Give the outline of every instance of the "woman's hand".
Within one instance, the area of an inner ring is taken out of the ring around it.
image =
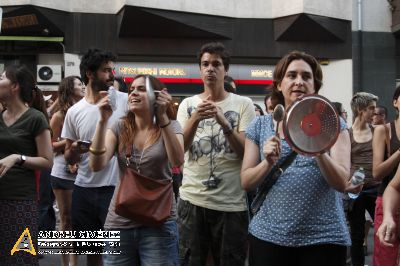
[[[0,160],[0,177],[3,177],[11,167],[13,167],[19,160],[19,155],[15,154],[12,154]]]
[[[358,194],[362,191],[363,185],[363,183],[361,184],[356,185],[352,184],[351,179],[347,182],[344,192],[349,193]]]
[[[398,236],[397,235],[396,223],[394,222],[393,217],[388,217],[383,219],[382,223],[377,232],[377,235],[382,245],[387,246],[393,247],[393,245],[395,242]]]
[[[281,146],[280,139],[276,136],[272,136],[266,141],[263,148],[263,152],[264,156],[268,163],[272,165],[276,163],[278,160],[280,156],[281,152]]]
[[[107,91],[100,91],[100,95],[102,98],[97,104],[98,107],[100,112],[102,122],[103,121],[108,121],[108,120],[111,116],[113,113],[112,109],[111,109],[109,97]]]
[[[166,124],[169,123],[169,119],[167,115],[167,111],[168,107],[169,106],[172,99],[171,95],[169,94],[168,93],[166,88],[165,88],[159,92],[156,99],[156,107],[157,105],[156,111],[156,115],[158,123],[161,126]]]

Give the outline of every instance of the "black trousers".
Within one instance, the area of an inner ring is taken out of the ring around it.
[[[263,241],[249,234],[249,265],[252,266],[346,266],[346,246],[332,245],[334,244],[315,245],[300,247],[286,247],[273,244],[269,242]]]
[[[353,266],[364,266],[365,261],[363,244],[365,235],[365,211],[369,211],[368,212],[372,218],[374,218],[375,210],[375,202],[377,197],[375,193],[366,193],[362,192],[357,199],[354,200],[351,210],[348,213],[348,219],[350,226],[350,231],[352,243],[351,250],[351,257]]]

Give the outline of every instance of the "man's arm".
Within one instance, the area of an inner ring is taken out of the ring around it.
[[[64,153],[64,157],[67,162],[72,165],[73,164],[79,163],[81,159],[81,154],[88,152],[89,147],[81,147],[78,145],[78,141],[74,141],[70,139],[66,139],[66,144]]]
[[[245,132],[244,132],[247,127],[255,117],[255,113],[251,99],[243,99],[239,113],[239,118],[238,122],[237,129],[233,129],[230,123],[224,115],[222,110],[218,106],[217,108],[216,121],[220,124],[225,136],[234,152],[242,159],[244,155],[245,137]]]
[[[186,121],[186,123],[183,129],[184,145],[184,151],[186,152],[192,144],[193,140],[197,130],[200,120],[198,120],[197,116],[193,115]]]
[[[197,107],[195,111],[191,113],[191,116],[187,119],[186,119],[188,106],[183,101],[181,104],[178,111],[178,120],[183,128],[184,140],[184,151],[186,152],[191,146],[193,141],[196,134],[197,128],[200,122],[205,119],[212,118],[216,115],[216,110],[213,103],[206,100],[203,100]]]
[[[244,152],[245,136],[244,132],[239,132],[236,130],[234,130],[229,122],[225,117],[223,114],[223,111],[219,108],[217,108],[218,110],[216,117],[217,122],[220,124],[223,131],[225,137],[228,141],[230,145],[230,146],[237,155],[241,158],[243,158]]]

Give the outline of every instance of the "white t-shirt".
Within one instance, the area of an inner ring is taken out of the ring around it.
[[[198,206],[219,211],[243,211],[247,209],[245,193],[241,186],[240,177],[240,173],[242,161],[232,149],[228,141],[225,137],[221,127],[214,118],[202,120],[199,124],[191,146],[185,154],[185,160],[182,185],[180,189],[180,197]],[[249,98],[230,93],[228,97],[222,101],[216,103],[221,109],[235,131],[244,132],[249,124],[255,117],[255,110],[252,102]],[[184,129],[186,122],[202,100],[196,95],[183,100],[179,107],[177,119]],[[221,180],[217,188],[211,189],[208,188],[201,182],[209,179],[211,172]]]
[[[83,98],[68,110],[65,118],[61,137],[67,139],[74,140],[92,140],[95,132],[98,121],[100,118],[100,112],[97,105],[88,103],[85,98]],[[82,154],[82,158],[79,164],[78,172],[74,184],[83,187],[92,187],[115,186],[119,177],[119,167],[118,167],[116,158],[114,155],[103,170],[96,172],[92,172],[89,167],[89,153]],[[110,127],[113,123],[126,114],[127,108],[128,94],[117,91],[117,109],[108,120],[108,127]]]

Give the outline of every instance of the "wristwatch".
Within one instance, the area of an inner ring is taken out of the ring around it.
[[[18,163],[19,166],[21,166],[25,163],[26,159],[26,156],[21,154],[20,157],[20,161]]]

